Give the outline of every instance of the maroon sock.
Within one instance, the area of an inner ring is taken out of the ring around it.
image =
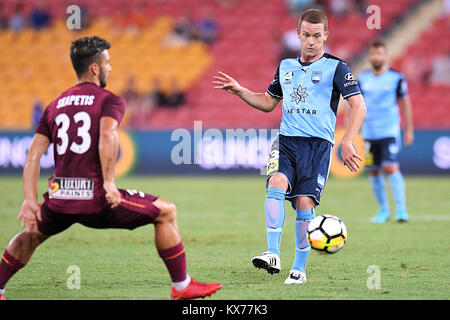
[[[187,276],[186,269],[186,261],[185,250],[181,241],[180,243],[173,247],[166,249],[158,250],[158,254],[163,260],[169,272],[172,282],[180,282],[185,280]]]
[[[7,250],[5,250],[0,262],[0,289],[4,289],[5,286],[9,279],[18,271],[26,265],[22,263],[11,255],[9,253]]]

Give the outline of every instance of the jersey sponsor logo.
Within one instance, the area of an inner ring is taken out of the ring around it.
[[[94,102],[95,96],[93,95],[71,95],[62,98],[58,100],[58,103],[56,107],[58,109],[71,105],[80,106],[89,106],[93,104]]]
[[[49,198],[52,199],[75,200],[90,200],[94,198],[94,183],[92,179],[82,178],[74,178],[56,177],[52,177],[49,181]]]
[[[356,80],[354,79],[354,75],[350,72],[348,73],[346,73],[344,77],[347,82],[344,83],[344,87],[346,87],[353,86],[358,84]]]
[[[285,86],[287,84],[291,84],[291,81],[294,75],[294,72],[290,71],[289,71],[285,73],[284,78],[284,82]]]
[[[286,110],[286,114],[290,114],[299,113],[303,114],[312,115],[316,116],[317,114],[317,110],[313,109],[303,108],[296,108],[294,109],[288,109]]]
[[[349,81],[354,80],[354,77],[352,73],[350,72],[346,74],[345,73],[344,79],[345,77],[345,80]]]
[[[321,71],[312,71],[311,76],[311,80],[313,84],[316,84],[320,82],[322,78],[323,72]]]
[[[309,94],[306,91],[306,86],[304,89],[300,84],[296,89],[294,86],[293,91],[290,95],[291,99],[291,102],[295,102],[297,105],[301,102],[305,102],[306,98]]]
[[[349,81],[344,83],[344,87],[348,87],[351,86],[356,85],[358,84],[356,80],[351,80],[353,81]]]

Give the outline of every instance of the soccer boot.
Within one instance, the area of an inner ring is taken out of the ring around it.
[[[285,280],[284,284],[303,284],[307,282],[306,275],[304,272],[302,272],[295,270],[291,270],[289,275],[287,279]]]
[[[390,215],[389,211],[380,210],[376,215],[371,221],[374,223],[384,223],[390,219]]]
[[[259,255],[252,258],[251,261],[253,263],[254,267],[259,268],[265,269],[269,274],[279,273],[281,269],[281,264],[279,256],[276,254],[267,251]]]
[[[171,300],[183,300],[188,299],[203,298],[212,294],[221,288],[221,283],[205,283],[194,281],[193,277],[188,286],[182,290],[178,290],[172,287],[171,294]]]
[[[399,222],[407,222],[409,220],[409,216],[407,212],[405,211],[400,211],[396,213],[396,221]]]

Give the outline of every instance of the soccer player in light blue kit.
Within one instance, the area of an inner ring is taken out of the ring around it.
[[[279,135],[272,146],[267,169],[267,197],[265,203],[265,214],[268,249],[260,255],[253,257],[252,262],[255,267],[264,269],[271,274],[281,272],[280,243],[282,230],[285,220],[285,199],[289,200],[296,211],[295,244],[295,259],[285,284],[301,284],[306,282],[306,263],[310,248],[306,235],[309,223],[315,216],[315,208],[319,203],[328,175],[334,136],[337,108],[341,94],[351,106],[351,114],[342,142],[342,159],[350,170],[355,172],[359,170],[361,157],[357,154],[352,143],[362,124],[366,110],[358,84],[346,63],[330,54],[325,53],[323,47],[329,33],[327,19],[321,10],[309,9],[302,14],[297,31],[301,44],[301,56],[296,59],[286,59],[281,61],[274,78],[265,93],[255,93],[241,86],[236,80],[222,72],[215,76],[213,83],[216,89],[221,89],[238,96],[252,107],[265,112],[271,112],[282,99],[283,112]]]
[[[389,68],[387,61],[387,52],[385,44],[381,41],[376,41],[371,44],[369,51],[369,59],[371,66],[371,70],[361,72],[358,78],[367,107],[367,113],[361,130],[366,143],[366,152],[365,161],[369,171],[369,176],[372,189],[381,208],[371,222],[378,223],[385,223],[390,217],[389,204],[385,186],[385,179],[383,171],[387,174],[396,207],[396,220],[400,222],[409,220],[406,205],[405,186],[403,177],[399,169],[398,154],[401,145],[400,134],[400,117],[397,99],[402,107],[405,120],[404,145],[408,146],[412,144],[414,139],[411,103],[408,94],[407,84],[403,75]]]

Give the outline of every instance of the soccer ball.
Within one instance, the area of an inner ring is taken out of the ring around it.
[[[312,248],[329,253],[334,253],[340,250],[344,245],[347,239],[347,230],[345,225],[338,217],[333,215],[326,214],[315,217],[310,223],[308,227],[307,234],[307,238]]]

